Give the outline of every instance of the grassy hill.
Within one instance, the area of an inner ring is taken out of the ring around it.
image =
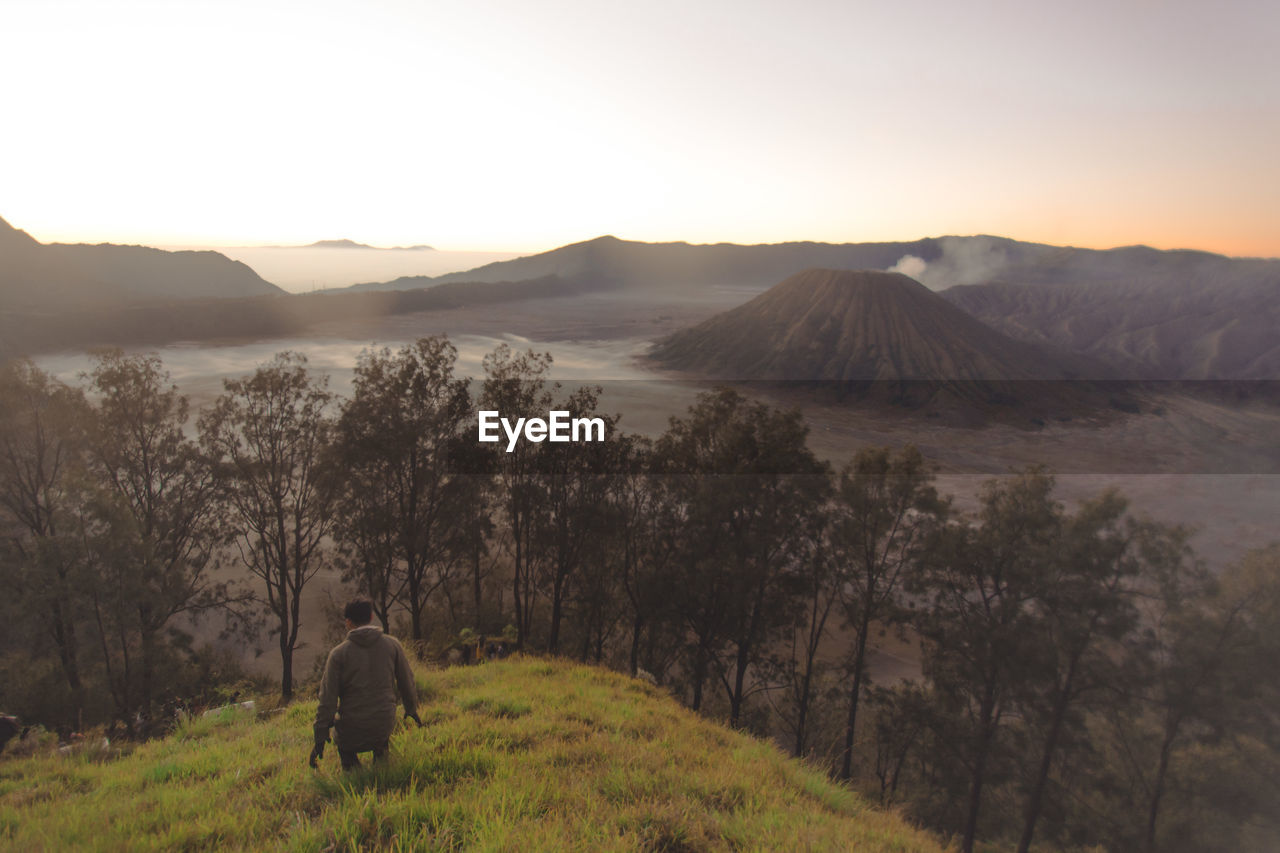
[[[561,662],[517,659],[474,667],[418,672],[425,729],[403,728],[392,738],[392,757],[384,766],[343,775],[330,748],[318,773],[306,767],[314,702],[302,702],[261,718],[240,711],[190,720],[169,737],[125,751],[91,744],[69,755],[0,756],[0,847],[7,849],[219,849],[349,850],[360,849],[593,850],[838,849],[913,851],[941,849],[932,837],[879,810],[769,744],[704,720],[647,684],[604,670]]]

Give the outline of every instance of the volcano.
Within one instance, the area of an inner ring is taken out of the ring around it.
[[[899,273],[811,269],[788,278],[747,303],[659,341],[649,356],[666,367],[706,378],[812,384],[836,390],[842,395],[887,391],[897,403],[936,402],[940,396],[989,403],[1015,404],[1049,396],[1076,397],[1080,380],[1108,379],[1108,370],[1076,355],[1062,353],[1010,338],[980,322],[913,279]]]

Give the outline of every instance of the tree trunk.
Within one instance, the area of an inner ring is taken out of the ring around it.
[[[797,720],[793,755],[798,758],[803,757],[805,753],[806,742],[806,728],[811,688],[812,666],[812,656],[806,666],[806,671],[802,679],[800,695],[797,700]]]
[[[528,634],[528,627],[524,610],[524,603],[521,586],[522,574],[524,569],[523,562],[523,547],[520,521],[517,513],[513,511],[512,526],[512,533],[515,547],[513,573],[513,601],[515,612],[517,635],[516,646],[518,650],[523,650]]]
[[[637,676],[639,668],[639,651],[641,635],[643,627],[643,620],[638,614],[633,621],[633,631],[630,652],[630,672],[632,676]]]
[[[422,623],[423,604],[421,592],[421,567],[416,567],[411,563],[405,563],[409,576],[408,593],[411,624],[411,637],[415,640],[423,640]]]
[[[694,675],[694,689],[691,710],[700,711],[703,697],[703,689],[707,668],[706,653],[704,647],[700,644],[695,658]]]
[[[282,660],[282,701],[287,704],[292,701],[293,693],[292,650],[288,638],[288,633],[282,624],[281,628],[280,649]]]
[[[990,742],[994,732],[994,688],[989,684],[984,695],[979,718],[979,734],[971,778],[966,819],[961,846],[961,853],[972,853],[976,838],[976,832],[980,808],[982,791],[985,779],[985,767],[988,757]]]
[[[853,749],[856,731],[856,721],[865,664],[865,657],[869,620],[864,618],[858,632],[853,663],[853,682],[850,693],[849,708],[841,764],[840,779],[845,780],[851,779]]]
[[[1160,758],[1156,776],[1152,788],[1151,800],[1149,805],[1144,850],[1148,853],[1154,853],[1156,846],[1157,827],[1159,812],[1172,751],[1172,746],[1180,726],[1180,721],[1171,717],[1166,723],[1164,739],[1161,746]]]
[[[481,547],[479,538],[477,538],[475,545],[473,558],[473,593],[475,620],[479,624],[482,607],[481,566]]]
[[[61,604],[56,601],[52,603],[52,621],[51,628],[57,649],[62,670],[71,694],[74,725],[77,730],[81,727],[85,698],[84,689],[78,666],[78,652],[74,621],[64,619]]]
[[[144,716],[144,720],[149,726],[152,721],[155,644],[154,632],[149,627],[143,624],[140,628],[141,662],[141,685],[140,708]]]
[[[738,651],[735,669],[735,677],[731,699],[731,705],[730,726],[738,727],[744,696],[745,675],[749,662],[749,644],[740,644]]]
[[[1078,661],[1078,656],[1072,660],[1063,686],[1059,692],[1054,708],[1050,726],[1037,775],[1028,803],[1022,836],[1017,849],[1017,853],[1028,853],[1033,838],[1035,826],[1042,808],[1043,796],[1051,768],[1053,758],[1065,719],[1066,711],[1070,701],[1075,669]]]
[[[552,606],[550,632],[548,643],[548,652],[553,655],[558,653],[560,627],[562,619],[562,606],[564,581],[562,573],[558,572],[553,584],[552,597]],[[587,655],[584,649],[583,661]]]
[[[902,768],[906,760],[908,753],[908,748],[904,747],[899,753],[894,762],[890,777],[889,792],[889,800],[892,800],[895,796]],[[884,801],[882,796],[882,803]]]
[[[128,637],[123,626],[123,619],[121,614],[117,612],[116,631],[121,651],[122,660],[120,690],[121,700],[120,711],[125,717],[125,724],[131,734],[136,734],[136,726],[133,716],[132,691],[133,675],[132,660],[129,652]]]

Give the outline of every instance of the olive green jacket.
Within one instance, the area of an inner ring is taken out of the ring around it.
[[[330,652],[325,667],[314,726],[318,733],[327,732],[331,726],[335,728],[334,743],[340,750],[365,751],[384,748],[396,724],[397,695],[407,711],[416,713],[417,701],[414,677],[404,650],[398,641],[373,624],[350,630],[345,641]]]

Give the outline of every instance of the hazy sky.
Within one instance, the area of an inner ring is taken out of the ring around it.
[[[607,233],[631,239],[755,242],[801,239],[857,241],[982,232],[1065,244],[1187,246],[1238,254],[1280,255],[1280,8],[1276,0],[1007,2],[843,2],[476,0],[441,2],[256,2],[4,0],[0,13],[0,74],[4,78],[0,216],[42,240],[204,244],[280,243],[342,237],[378,244],[426,243],[452,249],[538,250]]]

